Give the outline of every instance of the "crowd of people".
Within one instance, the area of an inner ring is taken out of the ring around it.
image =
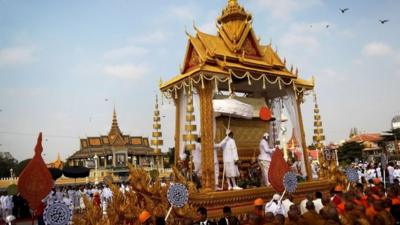
[[[46,206],[57,201],[62,202],[69,206],[73,213],[80,213],[85,209],[84,196],[95,205],[101,208],[104,214],[106,213],[107,205],[112,198],[112,190],[106,185],[102,185],[86,184],[88,185],[76,186],[57,186],[49,193],[47,197],[42,200],[42,206],[34,213],[38,218],[38,224],[45,224],[42,217]],[[0,193],[0,223],[3,221],[8,221],[7,218],[11,216],[15,218],[30,218],[34,214],[29,208],[27,201],[18,194],[16,195],[9,195],[5,193]],[[123,192],[130,191],[130,187],[125,183],[120,183],[120,191]]]
[[[398,179],[394,179],[390,187],[385,188],[383,182],[378,178],[374,178],[366,187],[361,183],[354,184],[348,187],[338,185],[329,192],[325,194],[318,192],[311,194],[307,194],[306,198],[299,202],[295,202],[292,195],[286,195],[283,201],[279,194],[275,194],[270,201],[266,202],[261,197],[254,200],[254,212],[242,219],[242,224],[257,225],[365,225],[385,225],[400,224],[400,187]],[[183,225],[240,225],[239,220],[233,215],[230,207],[227,206],[223,208],[223,217],[218,219],[209,219],[207,216],[207,209],[203,207],[197,208],[197,218],[187,218],[183,219]],[[148,225],[162,225],[166,223],[163,218],[153,218],[148,211],[143,211],[139,218],[141,224]]]

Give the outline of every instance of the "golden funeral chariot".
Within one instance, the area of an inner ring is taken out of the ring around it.
[[[225,136],[227,127],[234,133],[240,161],[241,172],[250,170],[256,163],[261,137],[268,131],[274,140],[281,140],[279,144],[284,153],[284,163],[299,163],[298,175],[304,178],[293,194],[295,201],[303,199],[306,194],[318,191],[327,193],[335,183],[340,182],[343,177],[336,174],[336,161],[333,157],[325,157],[329,152],[325,150],[323,145],[324,137],[318,107],[315,102],[314,117],[314,144],[317,150],[320,170],[317,178],[313,177],[306,141],[302,117],[301,106],[307,94],[313,93],[315,79],[307,80],[299,78],[298,70],[286,65],[286,59],[280,58],[270,44],[262,45],[252,27],[252,16],[235,0],[229,0],[226,6],[217,20],[217,35],[205,34],[195,27],[196,32],[194,36],[187,33],[188,39],[183,65],[179,74],[166,82],[161,82],[160,91],[175,104],[176,111],[175,130],[175,163],[174,172],[165,184],[158,178],[154,180],[142,169],[130,167],[130,181],[133,191],[125,198],[117,191],[108,211],[108,223],[117,225],[119,220],[135,219],[144,208],[154,216],[165,216],[170,206],[167,197],[168,188],[173,183],[183,183],[188,189],[188,203],[180,208],[174,207],[167,221],[171,225],[186,217],[195,217],[196,208],[202,206],[207,208],[209,218],[221,217],[223,206],[230,206],[234,214],[243,220],[254,211],[254,199],[261,198],[268,202],[277,191],[271,186],[266,187],[257,185],[238,190],[215,191],[215,179],[219,179],[220,186],[223,175],[222,152],[218,152],[219,170],[219,178],[214,176],[214,144],[220,142]],[[201,136],[201,165],[200,188],[192,179],[192,157],[188,157],[187,169],[184,169],[183,156],[194,150],[196,138]],[[252,110],[247,116],[218,112],[214,104],[218,100],[235,101],[239,109],[241,105],[251,106]],[[157,103],[154,118],[154,128],[152,144],[156,146],[157,152],[162,144],[160,118]],[[291,143],[296,143],[293,149],[282,140],[284,129],[280,129],[285,121],[289,122],[292,133]],[[267,121],[262,118],[260,111],[266,108],[271,111],[272,119]],[[91,216],[95,225],[95,212],[89,210],[82,218]],[[84,224],[82,220],[76,217],[75,224]]]

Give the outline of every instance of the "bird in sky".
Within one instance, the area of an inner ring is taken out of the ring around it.
[[[327,23],[326,28],[329,28],[331,26],[328,24]]]
[[[107,97],[105,100],[106,101],[108,101]]]
[[[383,24],[387,22],[389,22],[389,20],[387,19],[383,20],[379,20],[380,23]]]
[[[340,11],[343,13],[344,13],[350,9],[348,8],[341,9],[340,7]]]

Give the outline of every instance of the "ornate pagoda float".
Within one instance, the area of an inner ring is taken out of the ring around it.
[[[166,82],[160,84],[160,90],[176,107],[175,140],[175,161],[176,165],[171,181],[163,187],[157,179],[151,186],[150,178],[140,169],[131,167],[131,185],[137,196],[136,200],[139,205],[157,215],[164,215],[167,211],[171,212],[169,219],[174,222],[179,218],[195,215],[195,209],[200,206],[206,207],[210,218],[222,217],[222,208],[227,205],[231,207],[234,213],[243,219],[254,210],[253,202],[257,197],[268,201],[276,191],[273,187],[255,187],[232,191],[224,190],[215,192],[215,179],[222,180],[223,172],[221,150],[218,156],[219,160],[219,178],[214,176],[214,144],[224,139],[227,127],[234,133],[242,169],[250,168],[259,152],[259,143],[264,133],[269,131],[274,141],[279,140],[283,150],[282,159],[286,161],[296,160],[299,166],[299,176],[304,178],[304,182],[299,182],[294,197],[299,200],[309,193],[317,191],[328,192],[337,181],[336,170],[336,162],[328,150],[324,150],[323,142],[324,138],[321,119],[315,96],[314,123],[314,145],[317,149],[320,167],[318,179],[312,179],[311,163],[308,156],[301,107],[307,94],[312,92],[315,84],[314,79],[306,80],[300,78],[297,69],[287,68],[286,59],[281,59],[271,45],[263,45],[257,37],[252,27],[252,16],[235,0],[229,0],[217,21],[217,35],[205,34],[195,27],[196,35],[187,34],[188,41],[183,65],[179,74]],[[188,152],[192,152],[195,147],[195,140],[201,135],[201,187],[197,188],[192,179],[193,168],[192,157],[188,157],[187,173],[182,173],[184,169],[180,167]],[[188,189],[188,202],[184,207],[168,210],[170,205],[167,199],[167,191],[172,183],[183,183]],[[235,115],[217,110],[215,102],[219,100],[232,100],[238,105],[250,106],[252,110],[245,115]],[[292,130],[292,143],[296,142],[298,146],[293,154],[285,146],[282,133],[286,129],[280,129],[285,120],[290,121]],[[266,121],[261,112],[267,108],[277,119]]]

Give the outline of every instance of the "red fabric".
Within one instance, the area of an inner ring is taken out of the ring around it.
[[[32,159],[24,169],[19,177],[17,188],[18,186],[18,191],[23,198],[27,200],[31,209],[35,210],[39,208],[42,203],[42,199],[46,197],[51,190],[53,183],[51,175],[47,167],[42,158],[41,154],[43,150],[42,143],[42,133],[40,133],[38,137],[37,142],[35,149],[35,153]]]
[[[392,198],[392,205],[400,205],[400,199],[396,197],[394,198]]]
[[[271,110],[267,107],[263,106],[264,107],[261,107],[259,112],[259,116],[261,120],[268,121],[272,118],[272,114]]]
[[[268,175],[269,181],[274,189],[278,192],[283,192],[284,190],[283,180],[285,173],[289,171],[290,170],[289,166],[284,159],[284,155],[281,149],[276,149],[272,155],[271,160],[270,169],[269,167]]]
[[[341,200],[339,196],[335,195],[332,200],[332,202],[336,205],[334,206],[338,206],[341,202]]]
[[[94,195],[93,200],[94,205],[98,206],[99,208],[100,206],[100,198],[98,194],[96,195]]]
[[[35,216],[39,216],[43,215],[46,205],[42,202],[36,210],[35,212]]]
[[[341,202],[341,203],[336,206],[338,207],[336,207],[339,214],[343,215],[345,212],[345,202]]]

